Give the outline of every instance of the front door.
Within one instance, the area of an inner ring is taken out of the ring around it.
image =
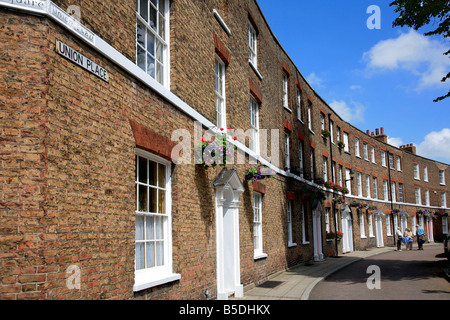
[[[350,213],[345,210],[345,211],[342,212],[342,216],[341,220],[342,224],[342,230],[343,236],[342,240],[343,248],[343,252],[351,252],[353,251],[353,247],[352,226],[352,219]]]
[[[378,214],[376,214],[375,217],[376,239],[377,243],[377,247],[384,247],[383,233],[382,224],[382,216]]]
[[[314,254],[314,260],[317,261],[322,260],[324,257],[322,250],[322,234],[321,215],[322,205],[319,203],[315,209],[313,211],[313,222]]]

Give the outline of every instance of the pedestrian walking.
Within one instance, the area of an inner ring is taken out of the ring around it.
[[[418,225],[417,226],[416,233],[418,245],[418,250],[423,250],[423,243],[425,242],[424,237],[425,239],[425,233],[423,228]]]
[[[397,227],[396,233],[397,239],[397,251],[403,251],[401,250],[401,246],[403,239],[403,235],[401,231],[400,227]]]
[[[412,250],[413,236],[413,234],[411,230],[412,229],[406,228],[404,234],[403,238],[403,242],[404,242],[406,246],[406,250]]]

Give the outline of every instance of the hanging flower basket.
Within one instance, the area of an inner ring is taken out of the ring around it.
[[[258,161],[258,163],[254,166],[249,168],[246,173],[245,176],[245,180],[254,182],[260,180],[267,178],[271,178],[275,175],[275,171],[274,171],[267,166],[262,164]]]
[[[369,206],[367,204],[363,202],[359,202],[355,200],[352,200],[350,204],[351,207],[356,207],[358,209],[365,209]]]
[[[378,207],[376,205],[372,204],[368,204],[367,209],[370,210],[378,210]]]
[[[416,214],[419,215],[428,216],[426,217],[431,216],[432,216],[432,212],[429,212],[427,209],[423,210],[421,210],[421,209],[417,211]]]
[[[400,210],[399,209],[395,209],[391,211],[391,214],[399,214]]]
[[[340,185],[339,190],[340,192],[344,194],[344,195],[349,193],[349,192],[348,188],[341,186]]]
[[[326,238],[327,240],[331,240],[335,239],[336,236],[334,232],[330,231],[327,231],[326,234]]]
[[[201,145],[196,146],[195,153],[195,163],[199,165],[203,165],[205,169],[219,165],[222,166],[226,166],[227,163],[233,162],[234,158],[234,151],[236,147],[228,142],[227,138],[229,138],[225,132],[221,132],[216,134],[211,140],[201,139]],[[237,138],[233,136],[233,140],[237,140]],[[219,130],[224,131],[224,129],[222,128]]]
[[[442,211],[438,210],[439,211],[435,211],[434,214],[435,215],[441,217],[446,217],[448,216],[447,212]]]
[[[330,135],[330,131],[329,131],[326,129],[322,130],[321,131],[322,137],[324,138],[328,138]]]
[[[337,204],[346,204],[346,201],[345,196],[339,196],[335,198],[334,197],[332,201]]]
[[[337,141],[337,144],[338,148],[343,149],[345,147],[345,143],[342,141]]]
[[[298,188],[297,191],[301,198],[305,200],[311,200],[313,203],[317,201],[322,202],[326,197],[324,192],[312,186],[305,183],[302,183],[301,187]]]

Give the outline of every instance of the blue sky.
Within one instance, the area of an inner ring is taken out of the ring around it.
[[[439,81],[450,69],[450,58],[442,55],[449,47],[449,42],[439,37],[424,37],[422,28],[417,32],[408,28],[391,27],[397,15],[389,5],[390,1],[347,0],[343,1],[329,0],[283,0],[279,1],[257,0],[270,27],[281,44],[303,75],[315,90],[341,117],[363,131],[384,127],[390,143],[396,146],[412,143],[417,147],[417,153],[422,156],[450,164],[450,97],[437,103],[432,100],[447,93],[450,86],[448,81],[444,84]],[[374,12],[366,13],[370,5],[376,5],[380,10],[380,29],[368,29],[367,24],[368,19],[372,22]]]

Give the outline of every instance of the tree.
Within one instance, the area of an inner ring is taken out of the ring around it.
[[[393,27],[400,26],[400,27],[407,26],[417,30],[423,27],[429,27],[436,29],[424,33],[425,36],[440,35],[445,39],[450,37],[450,1],[446,0],[395,0],[389,6],[395,6],[395,12],[400,14],[393,22]],[[434,100],[435,103],[450,97],[450,89],[447,94]],[[444,82],[450,79],[450,72],[440,81]],[[450,60],[450,49],[443,54],[448,56]],[[436,28],[437,23],[439,23],[438,27]]]

